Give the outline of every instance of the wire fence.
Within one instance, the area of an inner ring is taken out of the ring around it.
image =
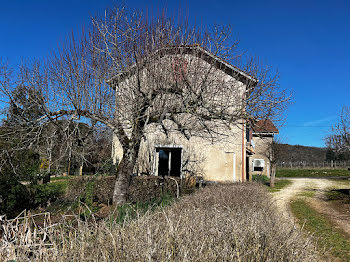
[[[290,169],[299,168],[335,168],[333,169],[340,168],[350,168],[350,160],[346,161],[334,161],[332,160],[330,161],[282,161],[277,163],[277,167],[284,168],[292,168]]]

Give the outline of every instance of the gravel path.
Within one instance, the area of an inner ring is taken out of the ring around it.
[[[283,216],[289,219],[294,223],[294,219],[291,213],[289,206],[290,201],[294,198],[299,194],[305,190],[316,190],[316,195],[322,194],[324,190],[333,185],[332,181],[325,179],[300,178],[299,178],[290,178],[292,184],[278,192],[274,193],[273,196],[278,208],[281,212]]]
[[[274,193],[273,196],[278,208],[284,217],[288,219],[293,223],[295,222],[289,206],[290,201],[295,198],[301,193],[306,190],[310,190],[315,191],[314,197],[306,199],[308,202],[316,211],[329,217],[336,227],[338,227],[342,229],[350,235],[350,209],[348,214],[341,213],[330,206],[326,199],[324,195],[325,191],[330,187],[335,188],[340,187],[336,183],[330,180],[324,179],[300,178],[291,178],[292,184],[278,192]]]

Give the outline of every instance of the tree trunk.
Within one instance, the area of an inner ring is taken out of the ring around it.
[[[126,145],[123,148],[123,157],[121,161],[118,166],[115,185],[113,195],[113,204],[120,205],[125,204],[128,199],[129,188],[131,179],[138,157],[142,136],[142,132],[139,131],[143,129],[144,121],[135,122],[139,125],[135,125],[135,126],[130,139],[127,139]],[[123,145],[123,141],[121,144]]]
[[[276,170],[276,166],[274,163],[271,167],[270,180],[270,187],[274,187],[275,185],[275,178]]]
[[[71,162],[70,157],[68,161],[67,175],[68,177],[70,174],[70,170]]]
[[[113,197],[113,203],[117,205],[121,205],[126,203],[127,199],[128,190],[131,176],[132,175],[133,167],[132,163],[128,163],[129,161],[125,158],[123,158],[123,159],[118,167],[117,176],[114,188]]]
[[[127,150],[123,156],[123,158],[118,167],[116,180],[113,195],[113,204],[120,205],[125,204],[128,198],[128,191],[130,183],[131,177],[133,173],[134,168],[138,154],[139,147]]]

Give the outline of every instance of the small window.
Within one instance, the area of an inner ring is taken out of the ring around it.
[[[264,163],[265,164],[263,159],[254,159],[253,162],[253,171],[263,171],[264,167]]]
[[[182,148],[160,147],[156,147],[156,151],[158,154],[158,176],[175,176],[180,177],[181,175],[181,162]]]

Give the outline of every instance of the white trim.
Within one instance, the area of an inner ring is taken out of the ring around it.
[[[264,171],[265,167],[265,160],[263,159],[253,159],[253,168],[252,166],[253,170],[254,173],[255,169],[254,171],[255,167],[255,161],[260,161],[262,164],[262,166],[258,166],[256,167],[261,167]]]
[[[181,153],[181,162],[180,173],[180,177],[181,179],[184,178],[183,171],[182,173],[183,163],[183,156],[184,152],[183,154],[184,151],[182,147],[181,150],[182,148]]]
[[[236,182],[236,155],[233,151],[233,182]]]
[[[157,149],[181,149],[180,169],[180,178],[183,178],[182,168],[183,166],[183,145],[170,144],[166,145],[158,144],[154,146],[154,153],[153,170],[153,174],[156,176],[158,176],[159,158],[159,150],[157,153]],[[169,151],[168,168],[168,175],[170,175],[171,169],[171,151]]]
[[[170,176],[171,172],[171,165],[172,151],[169,151],[168,164],[168,176]],[[181,169],[181,163],[180,165],[180,171]],[[181,170],[180,172],[180,177],[181,175]]]
[[[158,172],[157,163],[159,162],[158,158],[159,158],[156,148],[154,148],[154,152],[153,167],[153,174],[154,176],[158,176]]]

